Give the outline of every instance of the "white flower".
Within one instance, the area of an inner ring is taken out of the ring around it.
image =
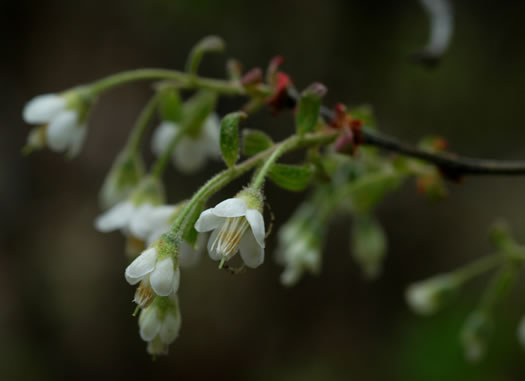
[[[179,266],[175,267],[175,263],[171,255],[159,255],[159,251],[157,247],[153,246],[142,252],[125,270],[125,278],[129,284],[134,285],[142,281],[141,287],[151,288],[156,295],[163,296],[167,296],[177,292],[180,281],[180,271]],[[138,299],[137,304],[142,305],[142,301]]]
[[[151,355],[163,355],[167,354],[169,345],[178,337],[182,321],[177,298],[175,294],[167,298],[163,298],[157,302],[152,303],[150,306],[142,310],[139,319],[139,332],[142,339],[148,343],[147,350]]]
[[[55,94],[43,94],[35,97],[26,104],[23,111],[23,118],[25,122],[30,124],[45,125],[45,140],[50,149],[54,151],[61,152],[67,149],[70,156],[74,156],[79,153],[86,135],[87,129],[85,123],[80,121],[79,110],[68,107],[68,101],[66,97]],[[43,140],[36,142],[35,139],[30,137],[29,144],[36,143],[35,148],[39,148]]]
[[[208,249],[210,257],[215,260],[228,261],[239,250],[242,259],[247,266],[255,268],[264,262],[265,230],[263,217],[260,211],[262,203],[259,197],[254,197],[245,193],[244,195],[225,200],[213,208],[204,210],[195,224],[195,229],[199,232],[213,231],[208,242]]]
[[[219,140],[220,136],[220,121],[218,116],[214,112],[208,116],[197,136],[189,135],[184,136],[179,142],[173,153],[172,159],[176,168],[182,172],[187,173],[191,173],[196,171],[203,167],[207,157],[214,158],[220,158],[220,152]],[[165,152],[181,126],[173,122],[165,121],[158,126],[153,135],[152,142],[152,151],[158,156]]]
[[[408,304],[412,309],[415,312],[422,315],[429,315],[434,313],[442,306],[444,301],[449,298],[452,293],[455,289],[457,285],[448,275],[443,275],[410,285],[406,290],[405,297]]]

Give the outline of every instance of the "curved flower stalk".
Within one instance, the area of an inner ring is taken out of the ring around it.
[[[26,149],[30,150],[35,149],[40,149],[47,145],[52,150],[58,152],[68,151],[68,156],[73,157],[79,153],[84,142],[87,130],[85,121],[89,105],[87,101],[81,97],[78,91],[73,91],[60,94],[45,94],[37,96],[30,100],[25,106],[23,112],[23,118],[26,123],[39,125],[30,132]]]
[[[262,264],[264,260],[265,234],[264,220],[261,213],[263,204],[261,192],[250,189],[239,192],[236,197],[225,200],[214,207],[203,211],[195,224],[195,229],[199,232],[213,231],[208,242],[208,251],[211,259],[221,261],[221,267],[224,262],[230,260],[239,250],[242,259],[248,267],[255,268]]]
[[[220,121],[216,113],[212,113],[207,118],[200,129],[196,134],[189,134],[183,137],[178,144],[177,149],[173,150],[172,159],[173,163],[177,169],[184,173],[191,173],[195,172],[203,167],[207,158],[220,159],[219,135]],[[154,132],[152,140],[152,150],[157,156],[161,156],[169,147],[170,143],[177,134],[180,129],[179,124],[169,121],[163,121]]]
[[[141,338],[148,343],[147,348],[148,353],[152,355],[167,355],[169,346],[178,337],[182,321],[179,307],[178,298],[175,293],[167,297],[157,297],[153,303],[141,311],[139,318],[139,330]]]

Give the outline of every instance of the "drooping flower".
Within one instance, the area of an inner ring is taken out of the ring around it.
[[[167,297],[156,297],[155,301],[146,308],[142,310],[139,319],[139,332],[142,339],[148,343],[147,348],[148,353],[152,355],[166,355],[170,344],[178,337],[182,322],[178,299],[175,293]]]
[[[265,233],[264,220],[262,214],[262,196],[259,192],[247,189],[241,192],[234,198],[228,199],[211,208],[204,211],[194,225],[197,232],[205,232],[213,230],[208,242],[208,251],[211,258],[215,260],[228,261],[239,251],[242,259],[247,266],[254,268],[263,263],[264,259]]]
[[[139,183],[145,172],[142,158],[139,153],[130,151],[126,149],[119,153],[105,179],[99,195],[101,205],[105,210],[128,198]]]
[[[456,289],[458,285],[450,275],[442,275],[431,278],[427,280],[415,283],[409,286],[406,291],[405,296],[407,302],[414,312],[423,315],[429,315],[434,313],[443,305],[445,301],[449,299]]]
[[[163,249],[157,244],[142,252],[125,270],[125,278],[129,284],[134,285],[141,282],[137,290],[135,302],[142,307],[146,306],[151,300],[153,293],[160,296],[167,296],[178,291],[180,280],[180,271],[177,260],[169,253],[165,253]]]
[[[178,144],[173,153],[172,159],[176,168],[182,172],[187,173],[191,173],[196,171],[203,167],[207,157],[216,159],[220,157],[219,135],[220,127],[220,121],[218,116],[213,112],[207,118],[200,129],[183,137]],[[152,143],[152,150],[158,157],[167,150],[170,143],[181,127],[176,123],[168,121],[164,121],[158,127],[153,134]]]
[[[30,100],[25,106],[23,112],[23,118],[26,123],[39,125],[29,133],[27,149],[39,149],[46,145],[52,150],[58,152],[62,152],[68,150],[68,154],[71,158],[79,153],[86,135],[87,128],[86,127],[85,119],[89,105],[76,90],[62,94],[45,94],[37,96]]]

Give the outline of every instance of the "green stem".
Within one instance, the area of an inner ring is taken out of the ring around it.
[[[492,312],[497,302],[504,297],[507,291],[509,290],[516,279],[516,268],[515,263],[509,262],[493,277],[482,298],[479,309],[488,313]]]
[[[293,145],[294,141],[293,140],[289,140],[281,143],[276,147],[269,157],[265,162],[261,169],[257,172],[251,183],[250,187],[254,189],[260,189],[264,182],[266,176],[269,171],[277,159],[289,149],[288,145]]]
[[[161,178],[165,170],[174,150],[176,146],[185,135],[185,131],[178,129],[176,134],[169,143],[168,147],[154,163],[152,167],[151,174],[155,177],[159,179]]]
[[[198,190],[179,215],[172,226],[170,233],[177,234],[181,234],[181,228],[187,217],[190,213],[199,203],[204,202],[215,193],[230,182],[248,171],[259,164],[271,155],[277,150],[282,151],[280,147],[284,146],[283,150],[291,150],[314,144],[324,144],[332,142],[337,136],[337,131],[330,131],[311,134],[300,137],[295,135],[288,138],[281,142],[243,162],[225,170],[216,175]]]
[[[140,114],[136,122],[132,132],[129,137],[127,142],[126,147],[131,153],[135,153],[139,151],[143,137],[148,128],[149,124],[153,117],[159,101],[159,97],[157,93],[150,100],[143,109]]]
[[[489,255],[481,258],[463,267],[452,272],[452,276],[460,283],[463,283],[492,269],[502,262],[503,258],[499,255]]]
[[[166,80],[175,81],[176,87],[190,89],[197,88],[214,90],[223,94],[236,95],[246,95],[247,93],[244,87],[237,82],[228,81],[216,79],[197,77],[191,74],[173,70],[150,68],[140,69],[127,71],[108,76],[89,85],[89,95],[96,96],[112,88],[131,82],[142,80]],[[265,96],[270,94],[270,89],[264,85],[257,88],[258,95]]]

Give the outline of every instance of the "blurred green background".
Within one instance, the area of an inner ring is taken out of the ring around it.
[[[133,288],[124,281],[123,238],[117,233],[103,235],[93,230],[93,220],[99,212],[96,196],[105,174],[150,92],[147,84],[132,84],[102,96],[93,113],[85,149],[73,162],[46,150],[23,158],[20,153],[29,129],[20,118],[24,103],[37,94],[62,90],[118,71],[141,67],[182,68],[191,46],[206,34],[218,34],[227,41],[227,55],[240,59],[246,67],[263,66],[277,53],[286,57],[285,69],[300,89],[317,80],[328,86],[327,105],[340,101],[352,105],[368,103],[374,106],[380,129],[411,142],[435,133],[446,137],[452,151],[489,158],[524,159],[525,119],[525,65],[523,4],[491,1],[456,2],[456,28],[450,49],[439,67],[432,71],[409,62],[408,55],[426,43],[429,22],[417,1],[270,1],[208,0],[46,1],[0,1],[0,36],[3,54],[0,63],[0,369],[0,380],[97,380],[169,377],[174,380],[226,379],[231,380],[521,380],[525,371],[525,355],[515,339],[516,325],[525,308],[520,285],[501,306],[486,361],[474,366],[464,361],[457,335],[464,319],[475,305],[486,279],[473,284],[460,299],[433,318],[417,318],[406,307],[402,295],[408,283],[454,268],[490,251],[486,232],[496,216],[509,220],[518,239],[525,242],[525,178],[500,177],[467,178],[461,185],[450,184],[450,198],[436,205],[419,197],[412,182],[383,202],[378,211],[390,241],[384,274],[377,282],[366,282],[348,252],[349,219],[342,218],[330,228],[321,277],[308,276],[292,290],[279,285],[280,268],[271,260],[276,234],[269,238],[265,265],[238,277],[216,270],[216,263],[205,258],[198,268],[184,272],[180,295],[184,326],[168,357],[152,363],[138,334],[136,319],[131,317]],[[171,202],[188,196],[222,165],[216,162],[204,172],[189,178],[169,170],[167,185]],[[266,191],[279,227],[302,198],[268,185]],[[293,127],[290,112],[275,117],[262,113],[249,120],[249,127],[265,129],[279,139]],[[202,72],[211,76],[223,76],[226,55],[206,57]],[[233,111],[242,102],[225,99],[219,103],[219,113]],[[243,185],[242,180],[228,187],[215,201],[229,196]]]

